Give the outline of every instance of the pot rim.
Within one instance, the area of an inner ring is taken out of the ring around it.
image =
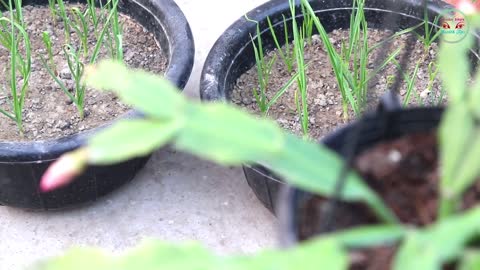
[[[306,191],[285,183],[280,190],[276,208],[275,210],[279,219],[279,240],[282,247],[290,247],[299,242],[297,231],[297,219],[295,215],[297,212],[297,204],[300,196],[316,196],[312,192]],[[419,113],[430,113],[430,115],[417,123],[432,123],[430,130],[438,128],[442,115],[447,107],[414,107],[416,108],[398,109],[389,112],[385,115],[394,114],[398,115],[408,113],[421,115]],[[340,149],[334,144],[334,140],[341,136],[345,138],[347,133],[351,132],[362,121],[359,119],[349,124],[330,133],[318,142],[336,152]],[[385,136],[368,143],[368,147],[383,141],[390,139],[399,138],[405,135],[422,131],[413,129],[394,136]],[[384,122],[377,112],[366,114],[366,121]],[[404,119],[394,122],[398,125],[402,122],[410,122]],[[379,127],[371,126],[367,128],[373,129]],[[428,127],[422,130],[427,131]],[[388,127],[392,127],[390,124]],[[404,127],[402,129],[408,129]]]
[[[188,81],[193,67],[195,51],[193,37],[190,26],[185,16],[177,4],[172,0],[123,0],[135,5],[140,9],[147,11],[152,17],[156,24],[160,25],[166,35],[168,42],[168,48],[162,49],[169,52],[168,57],[168,66],[163,76],[182,90]],[[66,152],[71,151],[83,145],[91,135],[121,119],[137,118],[142,116],[141,112],[132,109],[115,119],[105,123],[98,127],[71,135],[55,139],[40,140],[20,142],[12,141],[0,141],[0,163],[35,163],[55,160],[62,154]],[[32,4],[31,1],[26,1],[25,5]]]
[[[251,40],[239,45],[237,40],[245,37],[256,36],[256,25],[242,16],[225,30],[220,37],[216,40],[205,61],[200,80],[200,96],[201,100],[225,100],[227,96],[225,90],[228,84],[226,78],[230,73],[236,61],[251,42]],[[289,5],[288,1],[280,0],[272,0],[253,9],[245,14],[252,20],[266,23],[267,17],[271,17],[276,14],[286,13],[290,13]],[[389,2],[399,3],[404,5],[413,6],[417,8],[422,6],[421,1],[409,0],[403,0],[399,1],[393,0],[380,0],[376,1],[366,2],[365,10],[392,12],[392,10],[377,7]],[[447,8],[451,8],[452,6],[444,2],[436,0],[428,1],[428,11],[438,14]],[[321,12],[351,9],[351,4],[341,6],[333,8],[315,9],[316,12],[322,10]],[[397,11],[398,14],[411,18],[419,19],[418,17],[401,11]],[[330,2],[337,3],[337,0],[322,0],[325,2]],[[262,30],[262,34],[270,30],[267,28]],[[296,5],[300,5],[300,0],[296,0]],[[230,61],[227,65],[221,64],[226,61]],[[313,2],[317,0],[307,0]],[[273,23],[274,27],[278,24]],[[300,14],[295,17],[301,17]]]

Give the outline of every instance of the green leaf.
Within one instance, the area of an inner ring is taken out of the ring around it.
[[[480,106],[477,105],[480,104],[480,69],[478,69],[475,77],[474,82],[469,92],[470,95],[468,101],[469,108],[475,116],[476,118],[480,118]]]
[[[462,259],[460,263],[459,270],[476,270],[480,269],[480,251],[476,250],[471,250],[464,253]]]
[[[267,269],[282,270],[295,270],[299,269],[306,270],[318,270],[319,268],[333,270],[348,269],[349,262],[346,252],[344,251],[339,243],[333,240],[315,240],[304,242],[300,245],[292,249],[284,251],[270,251],[264,252],[257,256],[244,259],[234,259],[228,263],[239,262],[238,266],[222,268],[220,269],[237,270],[263,270]]]
[[[406,229],[400,226],[394,225],[376,225],[372,226],[362,226],[347,230],[329,234],[321,237],[332,239],[336,241],[349,248],[363,248],[375,246],[391,245],[403,238],[406,233]]]
[[[182,113],[185,107],[186,102],[174,85],[158,76],[144,72],[130,70],[125,66],[119,62],[111,61],[103,61],[98,66],[86,68],[86,82],[93,87],[102,90],[110,90],[114,92],[121,98],[124,103],[132,106],[140,110],[151,117],[163,119],[171,119]]]
[[[121,121],[102,131],[91,139],[88,143],[89,162],[96,164],[110,164],[136,157],[144,156],[150,153],[156,149],[167,143],[173,138],[183,125],[181,118],[170,121],[148,120],[129,120]]]
[[[307,242],[293,249],[280,251],[266,251],[254,256],[235,256],[229,257],[217,256],[196,244],[187,244],[180,246],[173,245],[161,242],[153,241],[144,244],[135,250],[122,257],[107,256],[95,250],[81,249],[74,250],[59,258],[51,260],[38,269],[43,270],[138,270],[211,270],[264,270],[268,269],[283,270],[316,270],[321,265],[322,269],[337,270],[346,270],[348,266],[348,258],[346,253],[337,242],[330,240]]]
[[[127,270],[134,270],[138,269],[145,270],[156,270],[167,269],[184,270],[211,269],[220,262],[220,258],[216,257],[197,243],[189,243],[181,246],[177,246],[163,242],[153,241],[149,241],[138,248],[129,254],[115,262],[116,269]]]
[[[184,150],[194,153],[205,158],[212,159],[222,164],[239,164],[243,162],[252,162],[267,159],[277,154],[285,147],[284,143],[285,139],[282,130],[272,122],[264,119],[253,117],[242,111],[235,109],[229,105],[221,103],[207,105],[191,104],[188,111],[187,122],[185,128],[178,136],[175,143],[178,148]]]
[[[96,270],[113,270],[111,260],[111,258],[105,255],[101,250],[90,248],[76,248],[71,250],[63,256],[53,259],[39,263],[34,269],[57,270],[83,270],[87,269]]]
[[[450,106],[445,113],[440,128],[440,146],[442,169],[441,189],[443,197],[454,197],[460,195],[466,185],[474,180],[475,172],[478,172],[476,165],[468,167],[461,163],[465,162],[469,164],[478,160],[475,155],[480,155],[479,150],[474,136],[475,132],[474,121],[467,107],[458,105],[460,106]],[[466,151],[472,154],[470,157],[466,155]],[[473,146],[477,146],[475,149]]]
[[[469,97],[467,101],[469,106],[469,108],[474,114],[477,118],[480,118],[480,106],[477,105],[480,104],[480,69],[477,69],[471,88],[469,91]]]
[[[101,163],[117,161],[147,153],[157,147],[172,140],[176,147],[222,164],[231,165],[239,165],[243,163],[265,163],[293,185],[327,196],[332,194],[339,174],[343,167],[343,160],[332,151],[315,143],[305,141],[291,134],[287,135],[272,121],[254,117],[230,105],[221,103],[203,104],[195,102],[188,102],[173,90],[172,97],[181,101],[175,101],[148,95],[150,88],[157,89],[157,93],[168,93],[162,90],[165,85],[162,80],[137,72],[131,72],[111,62],[107,62],[99,67],[97,73],[89,76],[92,81],[101,81],[97,86],[116,89],[116,92],[125,97],[132,98],[143,108],[150,108],[148,104],[155,104],[151,111],[154,117],[150,122],[138,122],[136,127],[129,125],[117,126],[115,130],[91,141],[89,147],[92,154],[91,163]],[[396,218],[375,193],[354,173],[349,173],[349,178],[341,198],[348,201],[361,201],[371,206],[381,219],[391,223],[396,222]],[[154,116],[168,116],[167,112],[156,108],[168,108],[173,103],[182,104],[183,110],[178,110],[168,120],[160,121]],[[121,79],[115,80],[108,76],[104,79],[101,73],[107,70],[120,75]],[[147,113],[147,117],[153,116]]]
[[[469,34],[460,42],[454,43],[442,42],[440,48],[438,59],[439,63],[439,70],[442,76],[443,86],[447,92],[449,97],[449,102],[454,105],[464,101],[466,97],[467,81],[468,81],[471,67],[468,55],[469,50],[472,46],[473,42],[473,35]]]
[[[478,139],[480,136],[480,129],[476,128],[472,132],[468,141],[466,141],[466,150],[463,155],[459,160],[459,165],[456,169],[456,178],[452,182],[450,187],[446,186],[445,189],[450,191],[454,196],[459,196],[465,192],[473,183],[475,183],[480,172],[480,167],[478,166],[478,162],[480,159],[480,140]],[[468,121],[467,119],[463,121]]]
[[[428,245],[427,240],[423,235],[417,232],[410,232],[401,248],[396,255],[393,269],[396,270],[414,269],[429,270],[441,270],[441,264],[438,257],[435,253],[436,252],[435,248],[430,245]],[[447,244],[448,242],[442,243]]]
[[[440,269],[440,266],[455,259],[461,254],[469,240],[479,232],[480,224],[480,208],[475,208],[464,213],[464,214],[451,217],[433,225],[422,231],[410,232],[407,236],[398,253],[395,259],[395,269],[401,270],[406,269],[420,269],[425,270],[436,269]],[[415,260],[411,258],[422,258]]]
[[[305,141],[291,134],[284,135],[281,129],[272,122],[262,119],[258,119],[225,104],[192,105],[189,108],[185,129],[177,135],[175,143],[178,148],[215,161],[222,164],[233,165],[245,163],[263,162],[273,170],[281,175],[291,184],[318,194],[327,195],[332,194],[339,174],[343,167],[343,161],[332,151],[315,143]],[[388,209],[377,195],[354,173],[350,173],[347,183],[341,198],[348,201],[362,201],[370,205],[381,218],[389,222],[395,222],[396,218]]]
[[[270,157],[266,163],[268,167],[285,177],[286,180],[293,185],[315,193],[328,196],[332,194],[336,186],[336,182],[340,173],[343,168],[343,162],[339,156],[326,148],[317,144],[305,141],[289,133],[286,137],[286,146],[281,153]],[[380,217],[386,222],[395,223],[396,219],[395,215],[384,205],[382,201],[362,180],[356,173],[350,172],[347,177],[346,183],[341,195],[341,200],[352,201],[362,201],[368,204],[376,213]]]

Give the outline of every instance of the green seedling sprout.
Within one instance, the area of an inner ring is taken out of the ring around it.
[[[87,12],[90,18],[95,30],[96,30],[98,26],[99,20],[97,16],[96,9],[95,0],[87,0]]]
[[[301,5],[301,9],[302,13],[304,16],[302,26],[302,32],[304,33],[305,39],[310,45],[312,44],[313,26],[313,17],[310,13],[306,12],[305,7],[302,3]]]
[[[271,20],[267,18],[268,27],[279,55],[290,73],[293,71],[294,63],[297,68],[296,79],[299,91],[295,95],[295,102],[304,135],[308,134],[307,80],[305,68],[304,53],[304,45],[309,42],[313,32],[313,26],[315,26],[324,45],[333,68],[342,97],[343,117],[348,118],[349,106],[353,111],[355,115],[359,115],[364,109],[366,101],[368,82],[401,52],[401,47],[395,50],[377,67],[369,74],[367,68],[369,55],[386,40],[372,47],[368,47],[368,34],[367,25],[364,13],[364,0],[355,0],[352,7],[353,11],[350,18],[350,24],[349,41],[342,44],[340,53],[336,51],[325,30],[307,1],[301,1],[301,8],[304,18],[303,22],[300,26],[295,19],[292,20],[293,42],[289,45],[289,28],[284,16],[285,45],[287,50],[283,50],[273,27]],[[260,28],[258,22],[245,18],[257,24],[257,32],[256,39],[251,38],[256,62],[259,87],[252,90],[260,110],[265,116],[268,109],[266,92],[268,88],[270,73],[277,56],[276,53],[271,59],[267,61],[264,54]],[[390,39],[422,26],[420,24],[395,34]],[[296,12],[294,7],[295,3],[290,0],[291,17],[297,17],[291,12]],[[287,89],[282,88],[276,93],[282,93]]]
[[[68,18],[68,13],[63,0],[57,0],[57,2],[59,10],[59,15],[63,21],[65,38],[67,44],[69,44],[70,40],[70,27],[71,23],[69,17]]]
[[[105,32],[104,41],[106,47],[109,53],[110,58],[115,58],[115,53],[114,44],[113,35],[111,32],[111,28],[112,27],[108,26],[108,30]]]
[[[123,55],[123,36],[122,32],[120,32],[115,35],[116,39],[116,56],[117,60],[123,61],[124,56]]]
[[[279,55],[282,60],[287,68],[288,73],[292,73],[293,71],[293,60],[294,62],[293,56],[290,51],[290,46],[288,38],[289,37],[289,33],[286,19],[284,15],[282,15],[283,17],[284,32],[285,38],[285,45],[286,47],[284,51],[283,49],[279,42],[273,26],[269,17],[267,17],[267,21],[269,26],[270,31]],[[259,29],[257,29],[257,38],[260,38],[259,34],[258,36]]]
[[[85,57],[88,53],[88,42],[89,28],[84,14],[76,7],[74,7],[70,9],[74,19],[74,20],[71,24],[71,26],[77,34],[81,42],[81,47],[83,51]]]
[[[96,13],[94,0],[89,0],[87,9],[84,14],[75,6],[70,12],[73,19],[69,19],[69,13],[63,0],[49,0],[48,4],[54,20],[59,16],[64,24],[66,44],[63,49],[67,62],[75,84],[73,93],[69,92],[65,85],[58,77],[58,72],[53,57],[52,39],[48,32],[42,32],[42,40],[46,48],[47,56],[41,58],[42,63],[50,75],[75,105],[79,112],[80,118],[84,118],[84,101],[85,85],[81,83],[84,65],[83,60],[88,59],[87,63],[94,63],[97,59],[101,48],[105,42],[105,37],[112,32],[111,42],[114,46],[112,52],[116,59],[123,59],[122,29],[123,25],[119,23],[117,6],[119,0],[110,0],[104,9],[108,11],[107,15],[104,19],[104,25],[98,35],[98,39],[90,56],[88,56],[88,46],[89,18],[96,31],[100,20]],[[0,44],[10,52],[10,77],[9,81],[11,94],[5,98],[11,97],[11,110],[4,108],[0,109],[1,114],[15,121],[21,134],[23,135],[23,120],[22,113],[31,72],[31,54],[30,41],[25,29],[21,5],[21,0],[12,0],[6,1],[0,0],[0,4],[6,7],[10,15],[9,20],[5,17],[0,18]],[[78,50],[70,43],[70,33],[72,29],[77,33],[81,44]],[[22,84],[17,83],[18,77],[22,78]]]
[[[404,100],[402,106],[406,107],[411,101],[412,97],[412,93],[417,102],[418,102],[420,106],[424,106],[424,99],[419,95],[417,91],[415,91],[415,85],[417,78],[418,71],[421,63],[421,61],[419,61],[416,65],[411,75],[410,75],[406,72],[403,70],[401,71],[403,78],[407,84],[406,89]],[[401,69],[402,68],[398,62],[397,60],[393,59],[392,61],[394,65],[395,65],[397,69]]]
[[[49,32],[45,31],[42,34],[42,40],[45,46],[47,52],[48,58],[48,63],[49,63],[51,68],[55,73],[55,74],[57,73],[56,66],[54,61],[53,54],[52,45],[53,45]]]
[[[369,74],[367,72],[368,57],[374,49],[379,47],[389,39],[383,41],[369,48],[367,40],[368,30],[366,19],[364,13],[365,0],[355,0],[352,7],[353,11],[350,18],[350,26],[349,39],[348,43],[343,43],[341,53],[338,53],[329,38],[328,34],[317,16],[307,0],[301,0],[301,4],[305,6],[304,11],[310,14],[319,36],[323,43],[331,64],[342,96],[343,114],[345,119],[348,119],[348,112],[349,104],[355,115],[359,115],[364,109],[367,91],[367,83],[382,69],[399,54],[400,48],[391,53],[374,71]],[[399,34],[388,38],[392,39]],[[353,70],[349,70],[351,65]]]
[[[417,29],[424,25],[424,22],[418,24],[396,32],[390,36],[379,42],[375,44],[369,48],[369,54],[373,52],[375,50],[382,46],[386,43],[392,41],[392,40],[401,36],[407,34],[414,32]]]
[[[251,35],[251,40],[257,65],[257,75],[259,83],[259,88],[253,88],[252,92],[263,116],[267,116],[270,109],[277,101],[291,86],[298,78],[299,72],[292,76],[282,88],[278,90],[272,98],[268,100],[266,93],[268,86],[270,73],[273,66],[277,60],[277,56],[275,54],[270,61],[266,63],[264,58],[263,45],[261,38],[261,34],[258,22],[250,19],[245,15],[245,19],[256,24],[256,41]],[[288,67],[288,63],[293,66],[291,57],[292,55],[283,54],[282,49],[277,40],[276,35],[272,32],[281,58],[283,58]],[[270,21],[270,30],[273,31],[273,28]],[[288,29],[285,29],[286,33],[288,34]],[[288,36],[286,39],[288,45]],[[284,21],[286,27],[285,16]],[[285,52],[289,54],[289,51]]]
[[[298,28],[297,22],[295,18],[296,14],[295,7],[295,0],[289,0],[290,5],[290,9],[292,17],[292,27],[294,39],[293,46],[297,69],[299,74],[297,80],[298,89],[295,93],[295,102],[299,115],[303,133],[305,137],[308,137],[309,127],[309,119],[307,97],[307,89],[308,87],[306,73],[304,55],[305,33],[304,31],[305,27]]]
[[[315,13],[307,1],[303,1],[302,3],[305,7],[306,12],[312,16],[317,30],[326,50],[335,75],[342,98],[343,111],[344,118],[348,117],[348,108],[347,104],[350,103],[355,114],[359,114],[359,111],[354,98],[350,89],[348,81],[346,80],[346,76],[348,76],[349,71],[341,57],[336,51],[334,46],[330,40],[328,35],[320,21],[316,16]],[[350,81],[353,87],[353,78],[352,77]]]
[[[403,102],[403,106],[406,107],[410,102],[411,94],[413,93],[417,93],[414,86],[417,79],[417,76],[419,68],[421,63],[419,61],[416,65],[411,77],[406,76],[405,78],[407,82],[407,87],[405,97]],[[423,107],[423,105],[425,102],[420,96],[420,103]],[[398,68],[400,68],[400,66],[398,63]]]
[[[424,18],[422,22],[418,24],[408,28],[402,30],[395,33],[388,38],[376,44],[369,49],[369,53],[395,38],[399,37],[403,35],[412,33],[416,35],[417,37],[424,45],[425,52],[427,52],[433,43],[440,37],[441,31],[434,32],[438,26],[437,26],[439,19],[437,15],[432,23],[430,23],[428,14],[428,10],[424,10]],[[424,27],[423,31],[423,35],[417,34],[416,30],[423,26]]]
[[[417,63],[413,72],[411,76],[409,76],[402,71],[405,81],[407,82],[407,88],[404,100],[403,106],[407,106],[410,102],[413,93],[419,105],[423,106],[428,103],[439,105],[441,105],[443,99],[445,95],[445,91],[442,87],[438,100],[432,100],[429,103],[425,98],[418,94],[418,92],[414,90],[414,86],[416,82],[419,69],[422,60],[417,62]],[[427,86],[424,91],[430,93],[433,89],[433,85],[437,76],[438,72],[439,71],[435,62],[431,62],[428,66],[428,72],[429,80]],[[399,63],[395,60],[392,61],[397,68],[401,68]],[[388,81],[387,83],[387,89],[388,87]]]
[[[71,25],[81,38],[82,42],[82,49],[77,50],[72,46],[67,44],[63,48],[63,52],[66,58],[69,70],[74,81],[74,91],[73,95],[57,75],[55,71],[48,65],[46,60],[42,58],[41,59],[43,65],[47,70],[49,74],[77,108],[80,119],[84,119],[84,100],[86,87],[81,80],[84,70],[84,64],[82,61],[86,56],[88,48],[88,26],[86,18],[86,14],[82,14],[79,9],[73,7],[72,12],[74,16],[74,22],[81,26]],[[104,43],[105,35],[109,32],[112,22],[118,21],[118,14],[117,10],[118,0],[112,2],[109,10],[108,17],[106,17],[103,27],[100,33],[96,44],[91,55],[88,59],[87,63],[91,64],[95,63],[99,55],[101,47]],[[121,40],[119,45],[120,49],[117,48],[117,52],[121,52]],[[82,57],[80,52],[83,48],[84,57]],[[120,53],[118,57],[123,57]],[[122,27],[117,26],[119,30]]]
[[[14,21],[20,25],[25,29],[25,25],[23,17],[22,6],[22,0],[13,0],[13,4],[11,4],[9,0],[8,4],[5,0],[0,0],[0,4],[7,10],[9,14],[13,14],[13,21]]]
[[[357,107],[353,110],[360,113],[366,102],[367,87],[368,85],[364,83],[367,79],[368,50],[368,29],[364,13],[364,0],[353,0],[352,13],[350,18],[349,39],[348,45],[342,44],[342,49],[340,53],[345,66],[352,65],[353,67],[353,71],[352,75],[354,85],[351,87],[352,93],[356,101],[353,106]],[[343,100],[348,100],[347,93],[343,93]],[[344,105],[344,114],[348,115],[348,111],[346,111],[346,102]]]
[[[247,15],[245,15],[245,19],[256,24],[256,43],[254,37],[250,35],[252,45],[254,52],[257,68],[258,88],[254,87],[252,91],[257,104],[261,112],[265,115],[268,110],[267,105],[268,103],[267,94],[266,94],[268,86],[270,73],[272,68],[276,61],[276,55],[268,62],[265,61],[263,43],[261,37],[261,33],[259,23],[256,21],[249,19]]]
[[[108,15],[105,11],[103,0],[99,0],[98,3],[99,8],[99,12],[95,15],[97,23],[98,24],[94,25],[94,33],[97,40],[100,35],[101,31],[101,28],[99,31],[99,25],[107,20]],[[93,1],[94,6],[95,4],[95,0],[90,0],[88,1]]]
[[[2,44],[10,51],[10,78],[11,104],[11,112],[0,108],[0,113],[16,122],[20,135],[23,136],[23,108],[28,87],[31,71],[31,49],[29,36],[22,25],[15,18],[13,11],[13,5],[12,0],[9,0],[9,7],[10,19],[3,17],[0,20],[2,27],[10,23],[10,30],[8,38],[5,38],[6,32],[1,35]],[[17,82],[17,78],[18,72],[23,81],[23,82],[20,86]],[[23,49],[25,56],[22,55],[19,45],[23,39]],[[21,4],[19,1],[15,1],[15,5],[20,8]],[[21,17],[18,12],[16,13],[17,19]]]
[[[112,32],[111,26],[109,26],[109,30],[105,33],[105,42],[107,50],[108,48],[110,58],[115,59],[116,57],[115,42],[115,38]]]
[[[423,20],[424,31],[423,35],[417,34],[416,34],[419,40],[421,40],[424,45],[424,51],[427,53],[433,43],[437,40],[441,33],[441,31],[436,31],[439,18],[438,16],[435,16],[433,23],[433,27],[429,21],[428,10],[424,8],[424,22]]]
[[[55,23],[56,23],[57,17],[56,0],[48,0],[48,4],[51,15],[54,22]]]
[[[114,0],[117,2],[112,8],[113,15],[112,24],[112,34],[114,39],[115,47],[115,58],[120,61],[123,61],[123,34],[122,30],[123,28],[119,21],[118,8],[117,9],[118,0]]]
[[[428,76],[429,78],[426,90],[427,90],[430,92],[432,91],[434,84],[435,81],[437,77],[439,70],[436,63],[434,62],[430,62],[428,66]],[[435,102],[437,106],[440,106],[442,103],[445,96],[446,92],[444,88],[440,87],[440,94],[438,100]]]
[[[110,28],[110,24],[113,18],[114,21],[114,17],[118,16],[118,12],[116,11],[119,0],[115,0],[114,2],[113,0],[113,6],[105,20],[104,23],[103,27],[97,37],[97,42],[95,46],[92,54],[88,62],[90,64],[92,64],[96,62],[102,46],[105,41],[105,36]]]
[[[0,45],[8,49],[11,47],[12,39],[11,33],[9,29],[10,27],[9,23],[10,24],[8,20],[0,20]]]
[[[61,89],[68,97],[72,103],[74,103],[78,110],[80,119],[84,119],[84,101],[86,86],[82,83],[81,79],[83,75],[84,69],[84,65],[80,59],[79,52],[69,45],[65,45],[63,48],[63,52],[65,57],[67,61],[68,67],[74,81],[74,94],[70,93],[70,91],[62,81],[49,66],[45,59],[42,56],[41,59],[42,63],[50,75]]]
[[[118,0],[110,0],[105,4],[104,9],[108,12],[110,20],[107,17],[105,24],[109,30],[104,33],[104,37],[102,37],[107,45],[107,47],[110,53],[111,58],[119,60],[123,60],[123,39],[122,26],[119,21],[118,10],[117,5],[118,7]]]
[[[285,52],[286,60],[290,63],[291,69],[290,73],[291,72],[293,71],[293,61],[294,55],[293,57],[293,52],[291,52],[290,44],[289,39],[289,34],[287,22],[285,15],[282,14],[283,19],[283,23],[285,40]]]
[[[108,24],[105,20],[105,25],[107,28],[107,32],[106,30],[105,34],[103,38],[103,41],[106,45],[106,47],[109,53],[111,58],[115,58],[114,45],[114,44],[111,31],[111,25],[109,20]],[[108,0],[104,6],[102,6],[102,9],[107,13],[105,14],[110,14],[112,10],[110,7],[113,0]]]
[[[84,71],[84,65],[80,59],[79,52],[74,49],[73,47],[69,46],[64,46],[63,51],[67,57],[67,61],[70,72],[75,83],[75,87],[74,96],[69,96],[76,106],[79,112],[80,119],[84,119],[84,101],[86,85],[81,81]]]

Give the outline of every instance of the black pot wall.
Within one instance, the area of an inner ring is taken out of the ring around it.
[[[222,34],[211,50],[206,60],[201,77],[200,95],[202,100],[206,101],[223,100],[229,100],[231,92],[238,78],[244,73],[255,65],[254,52],[250,36],[256,36],[256,24],[248,21],[242,16]],[[369,28],[386,29],[382,24],[384,16],[392,12],[396,12],[400,14],[397,24],[392,24],[397,28],[389,30],[398,31],[418,24],[423,21],[424,13],[422,1],[406,0],[370,0],[366,2],[365,13]],[[275,45],[267,23],[267,16],[272,20],[280,44],[285,41],[282,15],[286,16],[288,22],[292,21],[288,1],[282,0],[273,0],[256,8],[247,14],[250,19],[260,22],[261,35],[265,52],[275,49]],[[268,169],[258,165],[251,167],[244,166],[244,172],[250,186],[260,200],[270,210],[274,212],[279,190],[282,183],[278,181],[272,181],[272,177],[277,179]],[[328,32],[341,28],[348,29],[349,24],[352,0],[308,0]],[[429,1],[428,9],[429,15],[432,19],[449,5],[439,1]],[[385,10],[394,3],[395,10]],[[296,17],[299,22],[303,19],[299,13]]]
[[[361,128],[359,140],[355,155],[365,150],[382,141],[389,140],[417,132],[426,132],[436,129],[441,119],[443,109],[439,108],[414,108],[416,109],[398,110],[385,114],[370,114],[366,116],[365,121]],[[280,236],[283,245],[288,246],[293,244],[299,241],[298,233],[299,223],[299,210],[302,206],[302,203],[314,196],[310,193],[291,187],[287,185],[283,185],[278,205],[278,213],[280,221]],[[343,146],[348,138],[347,134],[359,126],[358,121],[336,131],[323,139],[322,143],[329,148],[341,155]]]
[[[135,159],[111,166],[91,166],[70,185],[49,193],[41,193],[38,188],[40,179],[49,165],[61,155],[82,146],[89,137],[101,128],[56,140],[27,142],[0,142],[0,204],[15,207],[30,209],[41,209],[45,210],[63,208],[95,200],[131,180],[147,161],[149,156]],[[148,30],[156,35],[162,49],[168,57],[168,66],[164,76],[182,90],[188,81],[193,66],[194,56],[194,44],[192,34],[188,22],[179,7],[171,0],[119,0],[119,11],[127,14],[140,23]],[[23,0],[24,5],[47,5],[49,0]],[[125,118],[139,117],[141,112],[131,111],[126,114]]]

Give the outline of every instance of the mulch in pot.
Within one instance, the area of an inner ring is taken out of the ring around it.
[[[305,45],[305,62],[310,64],[307,68],[308,88],[308,107],[310,119],[309,128],[311,138],[316,140],[320,139],[340,125],[355,119],[354,113],[350,109],[348,121],[343,114],[342,99],[330,61],[322,43],[318,36],[313,36],[312,43]],[[440,96],[440,92],[426,92],[428,81],[428,65],[435,61],[438,49],[437,44],[433,43],[429,49],[425,50],[423,42],[417,40],[411,53],[406,73],[410,76],[413,72],[417,61],[422,60],[419,69],[415,85],[415,94],[411,94],[410,105],[420,104],[414,96],[422,96],[425,100],[427,105],[433,104]],[[282,127],[302,137],[302,128],[296,108],[294,95],[298,88],[295,82],[290,88],[270,109],[268,117],[274,120]],[[230,97],[233,103],[255,114],[261,114],[253,94],[253,89],[258,87],[258,79],[256,65],[238,79]],[[278,55],[271,72],[266,96],[270,99],[285,85],[295,72],[295,67],[293,74],[289,74],[287,68]],[[380,97],[390,86],[389,79],[396,74],[397,67],[392,62],[377,75],[377,82],[374,89],[369,89],[369,102],[368,107],[375,107]],[[340,53],[342,42],[348,42],[349,31],[340,29],[329,33],[330,40]],[[369,29],[368,36],[369,48],[393,34],[389,31],[373,29]],[[398,48],[405,46],[408,35],[403,35],[394,39],[388,55]],[[368,68],[368,72],[372,72],[376,68],[372,65],[378,53],[378,48],[370,54]],[[279,52],[275,50],[265,55],[266,63]],[[406,95],[406,83],[404,83],[399,91],[403,99]],[[433,84],[433,89],[441,89],[438,75]],[[397,62],[406,51],[402,50],[398,56]]]
[[[24,6],[23,11],[26,26],[26,30],[30,37],[32,50],[32,71],[24,107],[24,136],[20,137],[15,123],[4,116],[0,115],[0,141],[25,141],[55,139],[85,131],[102,125],[120,116],[130,109],[123,104],[111,93],[100,92],[93,89],[87,89],[85,99],[85,116],[82,121],[75,106],[50,76],[40,60],[40,56],[47,58],[46,48],[42,40],[43,31],[49,32],[53,43],[52,47],[57,70],[60,78],[68,88],[73,90],[74,83],[61,48],[65,44],[64,25],[60,17],[54,21],[48,6]],[[120,14],[118,19],[123,26],[123,40],[124,60],[127,65],[134,68],[140,68],[154,73],[161,74],[167,69],[167,60],[153,34],[148,32],[145,28],[128,16]],[[0,107],[9,110],[11,105],[7,100],[10,94],[10,88],[8,80],[10,53],[0,45],[0,63],[8,63],[0,66]],[[90,46],[90,57],[97,40],[94,34],[93,27],[90,22],[88,42]],[[109,58],[109,54],[105,44],[100,51],[99,59]],[[79,46],[80,42],[76,33],[72,30],[70,43]],[[69,5],[65,7],[69,9],[74,6],[79,7],[82,12],[87,7],[81,4]],[[3,16],[9,16],[6,11]],[[100,24],[100,29],[104,25]],[[116,74],[112,74],[113,79]]]
[[[382,142],[363,152],[355,160],[355,169],[372,189],[376,191],[383,200],[399,219],[403,223],[422,227],[435,221],[438,207],[439,163],[439,153],[438,149],[436,131],[412,134],[393,140]],[[352,269],[359,270],[370,270],[391,269],[391,265],[396,249],[395,245],[362,250],[356,250],[352,252]],[[367,206],[358,203],[339,203],[333,224],[336,230],[350,228],[360,225],[374,224],[379,222]],[[305,240],[319,233],[322,225],[322,207],[327,200],[319,196],[315,196],[306,202],[302,207],[298,208],[299,214],[299,239]],[[464,196],[461,208],[466,209],[475,205],[480,199],[480,183],[476,183]]]

